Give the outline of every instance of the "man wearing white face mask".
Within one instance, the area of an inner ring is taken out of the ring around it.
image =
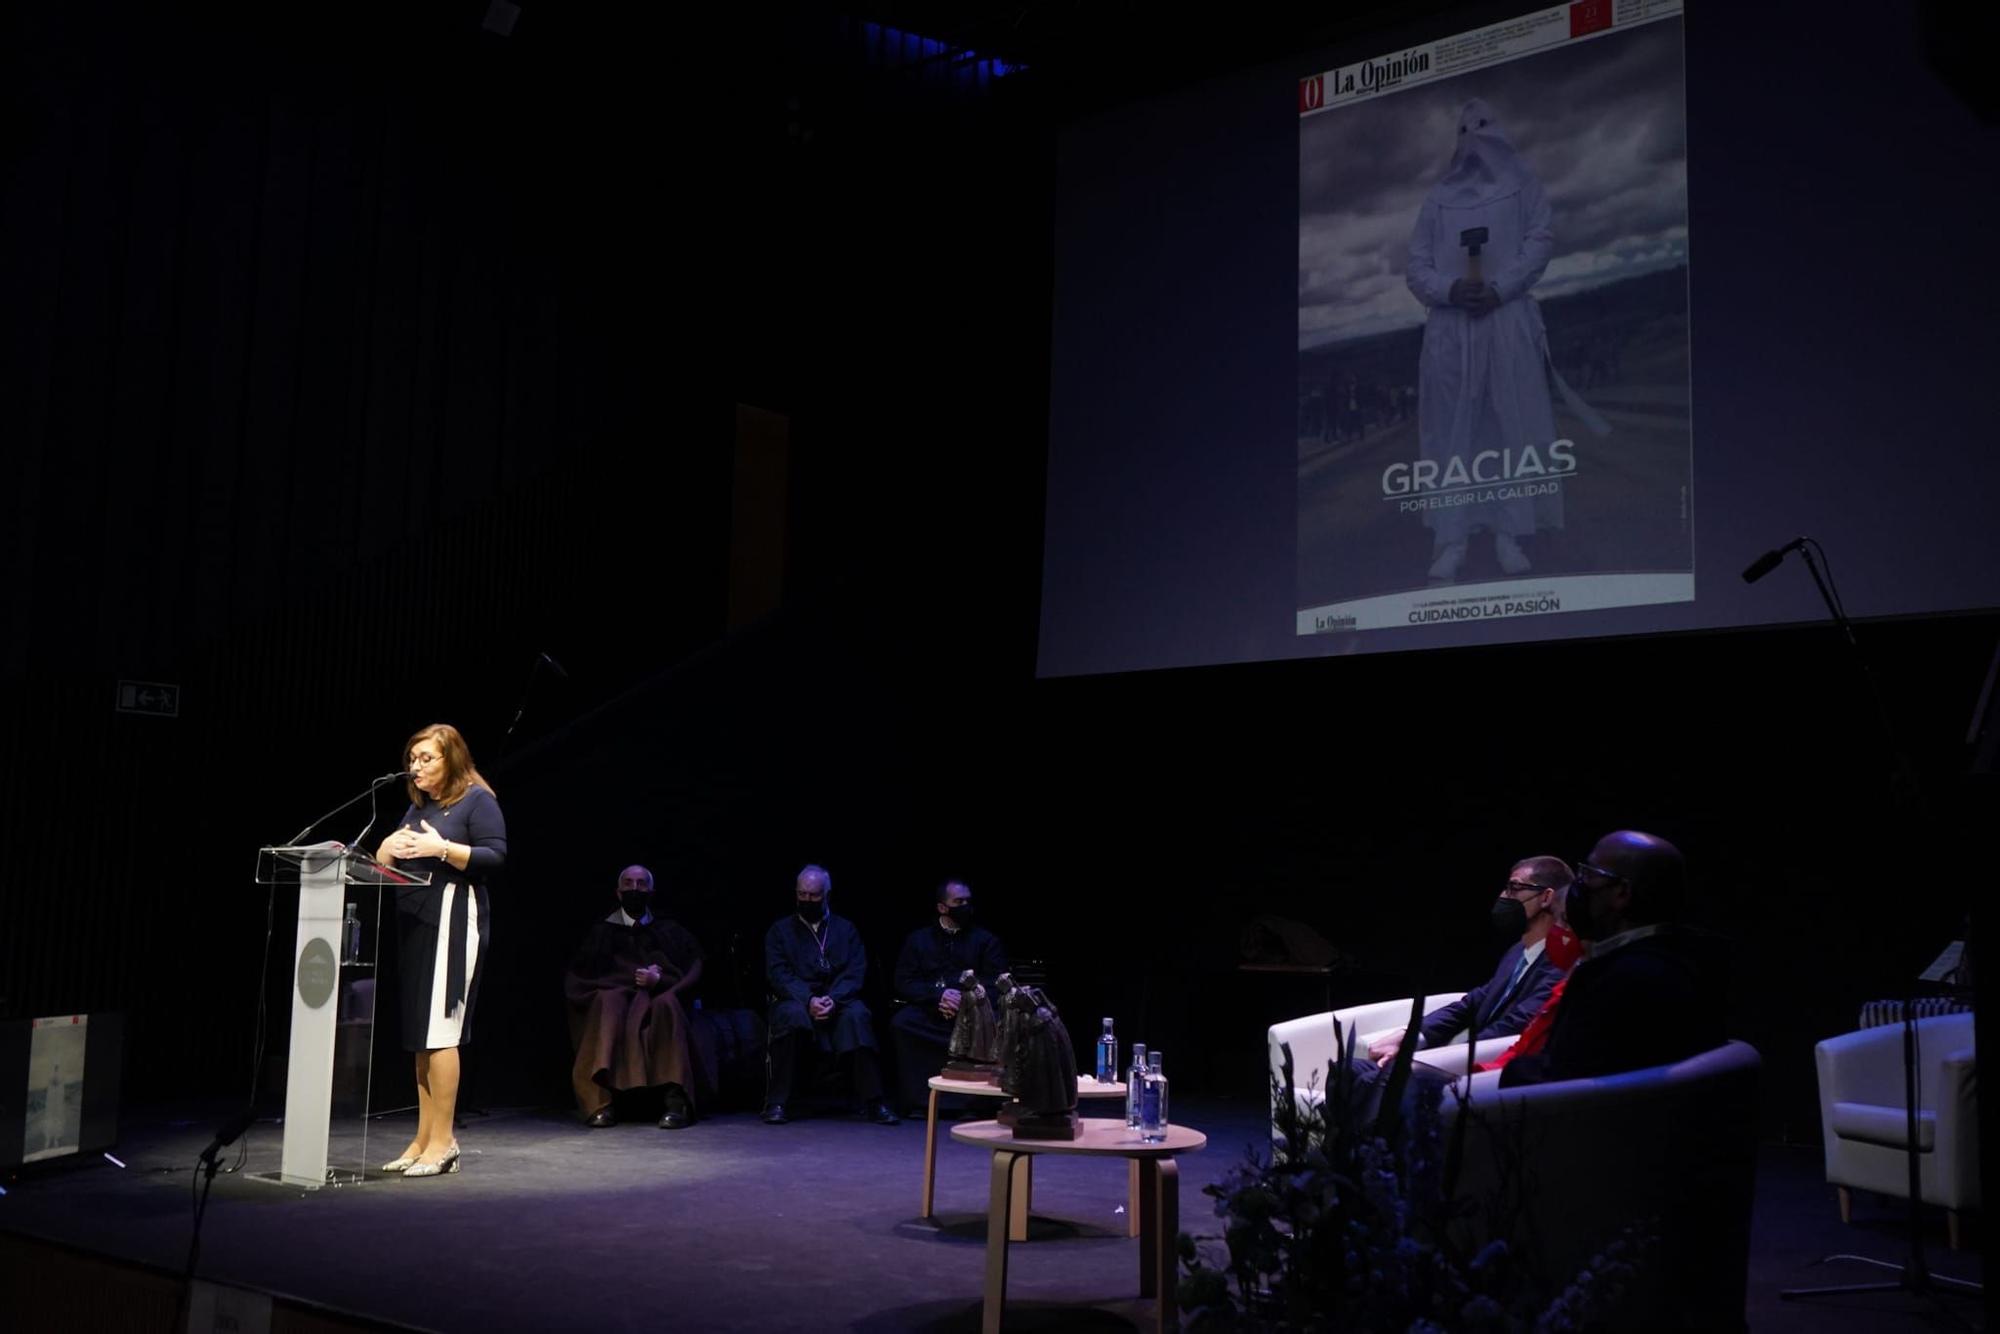
[[[1546,335],[1538,305],[1527,295],[1542,276],[1554,247],[1551,213],[1541,184],[1503,132],[1491,107],[1475,98],[1460,113],[1451,165],[1425,198],[1410,239],[1406,284],[1428,311],[1420,355],[1418,397],[1420,459],[1435,466],[1435,499],[1464,500],[1487,485],[1521,478],[1530,483],[1552,471],[1551,446],[1557,438],[1547,372]],[[1532,562],[1519,543],[1540,528],[1560,528],[1562,519],[1560,494],[1445,505],[1424,511],[1424,522],[1434,535],[1430,579],[1446,583],[1458,578],[1474,530],[1491,532],[1498,568],[1509,577],[1528,572]]]

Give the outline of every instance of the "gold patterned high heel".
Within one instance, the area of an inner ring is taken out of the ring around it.
[[[459,1170],[461,1153],[458,1143],[454,1141],[437,1163],[429,1163],[417,1160],[402,1172],[405,1178],[413,1178],[430,1177],[455,1173]]]
[[[380,1170],[385,1173],[401,1173],[416,1163],[418,1158],[412,1156],[403,1156],[382,1165]]]

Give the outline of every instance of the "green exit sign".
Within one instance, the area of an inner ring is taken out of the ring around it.
[[[122,680],[117,683],[116,712],[141,714],[164,717],[177,717],[179,708],[180,688],[174,684]]]

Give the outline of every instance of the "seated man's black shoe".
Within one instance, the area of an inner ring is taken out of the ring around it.
[[[882,1101],[878,1100],[867,1105],[862,1112],[864,1119],[876,1124],[887,1125],[900,1124],[901,1118]]]
[[[616,1118],[611,1108],[607,1105],[590,1116],[585,1123],[589,1128],[604,1128],[617,1125]]]
[[[780,1125],[788,1123],[790,1118],[784,1105],[780,1103],[775,1103],[765,1106],[761,1118],[764,1124],[771,1125]]]
[[[685,1091],[678,1083],[667,1086],[664,1097],[664,1113],[658,1124],[661,1129],[682,1129],[694,1124],[693,1108]]]

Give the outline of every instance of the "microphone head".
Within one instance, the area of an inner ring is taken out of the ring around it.
[[[568,674],[559,662],[546,652],[541,652],[539,656],[541,662],[548,666],[554,673],[563,679],[567,679]]]
[[[1769,550],[1760,556],[1742,572],[1742,579],[1747,584],[1753,584],[1767,575],[1781,563],[1784,557],[1784,548]]]

